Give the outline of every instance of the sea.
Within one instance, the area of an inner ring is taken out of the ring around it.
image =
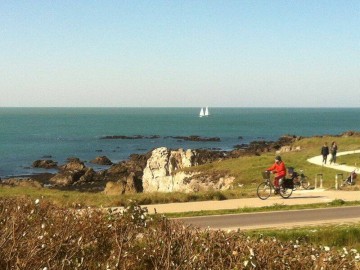
[[[50,172],[43,169],[32,168],[33,161],[40,159],[52,159],[60,165],[65,164],[68,157],[77,157],[87,163],[98,156],[106,156],[115,163],[128,159],[132,153],[143,154],[155,148],[164,146],[170,148],[228,150],[233,150],[235,145],[246,144],[258,140],[274,141],[285,135],[309,136],[320,135],[338,135],[349,130],[360,131],[360,108],[231,108],[219,107],[209,108],[210,115],[206,117],[199,117],[200,108],[130,108],[0,108],[0,177],[2,178]],[[207,138],[218,137],[221,141],[195,142],[173,137],[193,135]],[[128,136],[121,139],[102,139],[107,136]],[[102,170],[103,166],[95,166],[95,170]]]

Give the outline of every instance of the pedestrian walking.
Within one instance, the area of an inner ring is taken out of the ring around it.
[[[321,149],[321,154],[323,158],[323,164],[326,164],[327,162],[327,158],[329,154],[329,148],[327,142],[325,142]]]
[[[338,147],[335,141],[333,141],[331,145],[330,150],[331,155],[330,164],[334,163],[335,165],[336,161],[336,157],[338,149]]]

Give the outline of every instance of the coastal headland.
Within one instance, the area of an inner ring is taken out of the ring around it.
[[[235,145],[233,150],[229,151],[202,149],[170,149],[163,147],[152,150],[144,154],[131,154],[129,159],[115,164],[105,156],[99,156],[87,163],[75,157],[70,157],[65,164],[59,165],[57,161],[48,158],[34,161],[32,167],[37,168],[50,169],[56,173],[44,173],[32,175],[13,177],[6,179],[2,179],[2,184],[13,186],[25,184],[61,190],[72,190],[92,192],[104,192],[110,194],[126,194],[148,192],[193,192],[213,190],[227,190],[233,188],[234,176],[221,170],[215,173],[197,172],[192,169],[189,173],[186,169],[221,161],[254,156],[260,156],[272,153],[283,153],[298,152],[303,150],[300,142],[308,138],[292,135],[284,135],[276,141],[267,141],[261,140],[241,145]],[[360,138],[359,132],[349,131],[339,135],[328,135],[333,138]],[[118,135],[106,136],[101,139],[139,139],[140,135],[130,137]],[[194,135],[187,137],[177,137],[184,140],[217,140],[217,138],[204,138]],[[102,170],[96,170],[87,164],[101,165],[107,168]],[[323,138],[327,136],[315,136],[311,138]],[[157,138],[155,134],[152,138]]]

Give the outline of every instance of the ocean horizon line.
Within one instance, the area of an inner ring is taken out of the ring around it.
[[[317,106],[319,107],[311,106],[123,106],[119,107],[109,106],[0,106],[0,109],[33,109],[31,108],[38,109],[52,109],[50,108],[59,109],[90,109],[120,109],[124,108],[124,109],[128,108],[132,109],[133,108],[139,109],[143,108],[147,108],[152,109],[150,108],[158,109],[165,108],[163,109],[180,108],[200,108],[204,107],[215,108],[228,109],[226,108],[233,109],[359,109],[360,107],[352,106],[348,106],[344,107],[340,106],[334,107],[336,106]]]

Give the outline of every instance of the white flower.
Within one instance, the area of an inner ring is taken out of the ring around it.
[[[41,226],[42,230],[43,229],[45,228],[45,224],[43,223]]]
[[[324,250],[326,251],[330,251],[330,247],[326,246],[324,246]]]
[[[40,200],[38,199],[36,199],[35,202],[35,204],[39,204]]]

